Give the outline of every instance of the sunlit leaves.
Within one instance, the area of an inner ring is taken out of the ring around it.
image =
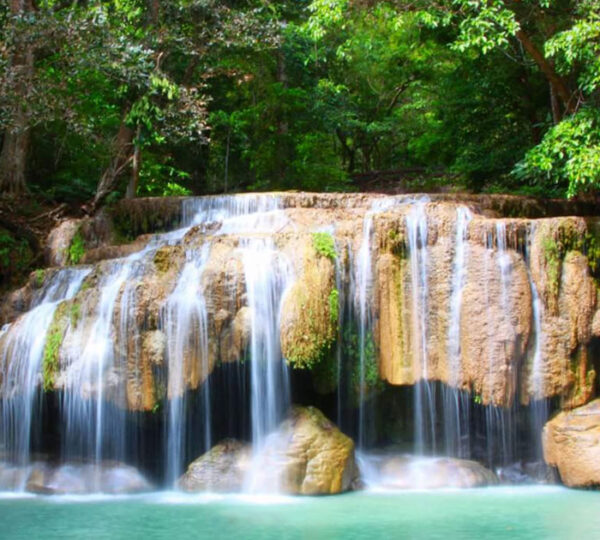
[[[564,120],[548,131],[541,144],[532,149],[527,155],[524,161],[516,169],[517,174],[538,178],[540,182],[560,183],[564,180],[568,181],[568,195],[572,196],[581,191],[598,188],[600,184],[600,112],[597,108],[585,107],[576,114]]]

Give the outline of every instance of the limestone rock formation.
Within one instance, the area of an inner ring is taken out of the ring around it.
[[[390,199],[374,194],[328,194],[288,193],[272,195],[281,208],[256,230],[240,233],[216,219],[189,227],[160,244],[153,233],[182,224],[187,207],[184,199],[126,201],[99,216],[62,224],[48,239],[52,264],[65,264],[61,254],[77,230],[84,236],[86,248],[84,259],[93,268],[77,295],[56,311],[55,362],[52,389],[70,388],[84,396],[95,396],[102,382],[104,397],[129,410],[153,412],[162,401],[201,387],[217,366],[246,359],[253,318],[248,303],[241,250],[249,234],[268,235],[277,251],[293,268],[295,280],[282,304],[280,326],[281,352],[293,367],[312,367],[315,386],[321,394],[335,391],[335,364],[330,363],[340,325],[337,300],[346,294],[345,302],[356,311],[356,266],[367,217],[372,220],[369,315],[379,377],[391,385],[411,385],[424,377],[473,393],[481,404],[509,407],[519,395],[523,404],[544,397],[558,397],[565,409],[589,402],[596,389],[598,363],[591,351],[600,334],[597,219],[540,216],[588,210],[578,206],[499,196],[437,195],[421,199],[406,195]],[[181,348],[181,381],[170,386],[166,382],[172,372],[169,330],[169,300],[190,257],[206,250],[206,260],[196,288],[205,303],[208,350],[204,359],[196,323]],[[12,322],[32,307],[43,283],[59,269],[33,273],[27,285],[7,296],[0,309],[1,322]],[[86,371],[83,352],[101,317],[106,317],[103,340],[110,342],[109,361],[98,374],[101,380],[77,384],[78,376]],[[458,256],[456,242],[458,209],[468,207],[472,217],[465,230],[463,281],[459,296],[452,292]],[[422,210],[427,239],[416,242],[424,265],[416,266],[411,252],[408,222],[415,219],[416,204]],[[336,246],[333,258],[316,249],[315,234]],[[125,271],[122,256],[129,256],[129,273],[114,291],[108,290]],[[458,356],[451,354],[450,333],[458,328]],[[535,330],[534,296],[539,296],[540,333]],[[123,233],[140,236],[133,242],[122,245]],[[452,306],[459,297],[460,308],[452,321]]]
[[[338,292],[335,286],[334,262],[335,254],[332,236],[327,233],[316,233],[300,248],[303,252],[300,275],[284,300],[280,325],[282,354],[292,366],[299,368],[312,367],[324,360],[337,336],[338,314]],[[331,251],[322,253],[317,252],[319,241]]]
[[[557,467],[561,479],[564,484],[571,487],[600,487],[600,400],[595,400],[584,406],[560,413],[546,424],[543,431],[544,460],[550,465]]]
[[[62,266],[68,263],[68,251],[74,237],[81,225],[81,220],[77,219],[70,219],[62,222],[49,233],[46,243],[46,251],[45,255],[47,261],[50,266]]]

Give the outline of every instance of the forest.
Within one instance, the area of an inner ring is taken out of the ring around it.
[[[5,228],[16,197],[52,207],[63,204],[88,214],[123,197],[204,194],[267,190],[370,191],[392,187],[397,191],[466,190],[477,192],[505,192],[547,197],[594,197],[600,185],[600,4],[595,0],[440,0],[433,2],[417,0],[235,0],[9,0],[0,7],[0,188]],[[20,243],[3,230],[0,254],[6,267],[6,253]]]
[[[600,182],[600,6],[594,1],[372,1],[326,0],[250,1],[176,0],[52,1],[12,0],[0,12],[3,39],[0,51],[0,128],[2,132],[1,187],[3,194],[29,191],[57,201],[90,199],[95,207],[107,197],[278,189],[353,190],[375,171],[421,183],[461,185],[474,190],[503,190],[562,196],[593,190]]]

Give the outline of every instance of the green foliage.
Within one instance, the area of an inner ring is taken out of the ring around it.
[[[79,264],[85,253],[85,241],[79,229],[75,234],[67,251],[67,259],[68,263],[74,265]]]
[[[545,43],[546,56],[554,59],[560,72],[566,74],[574,71],[578,72],[578,84],[584,94],[590,95],[600,87],[600,10],[582,2],[579,8],[583,17],[569,28],[556,34]]]
[[[13,280],[20,276],[29,269],[33,261],[33,253],[29,245],[25,239],[17,238],[10,232],[0,227],[0,279],[8,281]]]
[[[157,196],[161,197],[172,196],[188,196],[192,194],[190,190],[180,184],[189,179],[190,175],[186,172],[171,165],[172,159],[168,159],[161,162],[154,156],[150,155],[142,162],[142,166],[140,170],[140,184],[138,187],[138,195],[143,196]]]
[[[134,152],[139,169],[138,195],[164,196],[251,190],[290,189],[341,191],[378,187],[368,183],[372,171],[385,172],[396,187],[419,190],[453,187],[520,193],[574,195],[598,190],[600,165],[600,5],[593,1],[502,0],[380,1],[318,0],[298,2],[234,2],[170,0],[157,4],[138,0],[100,2],[43,2],[31,9],[23,2],[19,16],[0,15],[3,45],[0,49],[0,130],[29,133],[28,184],[35,195],[48,200],[76,203],[92,198],[103,172],[114,170],[123,181],[110,189],[113,202],[125,193],[124,179],[131,176]],[[32,65],[12,61],[24,50],[31,54]],[[406,170],[419,170],[415,177],[402,174]],[[128,132],[118,146],[115,135]]]
[[[324,395],[332,393],[336,390],[338,383],[338,365],[334,348],[332,348],[329,353],[318,363],[311,369],[313,386],[317,392]]]
[[[45,273],[44,269],[36,269],[34,273],[34,282],[36,287],[39,288],[43,285],[45,277]]]
[[[337,257],[334,238],[330,233],[324,232],[316,232],[312,234],[313,248],[322,256],[328,258],[333,261],[335,261]]]
[[[537,182],[544,185],[560,185],[568,182],[568,195],[573,197],[576,193],[600,189],[600,108],[586,107],[572,116],[567,118],[549,130],[540,144],[529,151],[522,162],[517,165],[514,174],[523,178],[532,178]]]
[[[343,330],[342,344],[343,348],[342,352],[350,370],[351,385],[354,391],[356,401],[358,401],[362,388],[366,394],[378,391],[382,389],[383,385],[379,375],[379,367],[377,361],[375,343],[371,332],[367,333],[364,340],[363,373],[363,377],[361,381],[361,364],[360,337],[358,331],[351,325],[346,325]]]

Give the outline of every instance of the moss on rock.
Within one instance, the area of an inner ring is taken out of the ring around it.
[[[281,327],[281,342],[283,355],[291,366],[298,368],[312,368],[324,360],[330,353],[337,336],[339,312],[337,303],[338,293],[335,287],[335,268],[330,256],[317,251],[314,244],[305,248],[302,273],[287,295],[283,305]]]
[[[182,250],[180,246],[164,246],[156,251],[153,261],[158,271],[163,274],[169,271],[174,265],[175,261],[179,259],[182,253]]]
[[[62,344],[70,315],[69,311],[68,302],[62,302],[57,308],[50,326],[47,333],[43,354],[42,364],[43,386],[44,391],[50,391],[54,389],[56,375],[59,370],[59,362],[60,348]]]

